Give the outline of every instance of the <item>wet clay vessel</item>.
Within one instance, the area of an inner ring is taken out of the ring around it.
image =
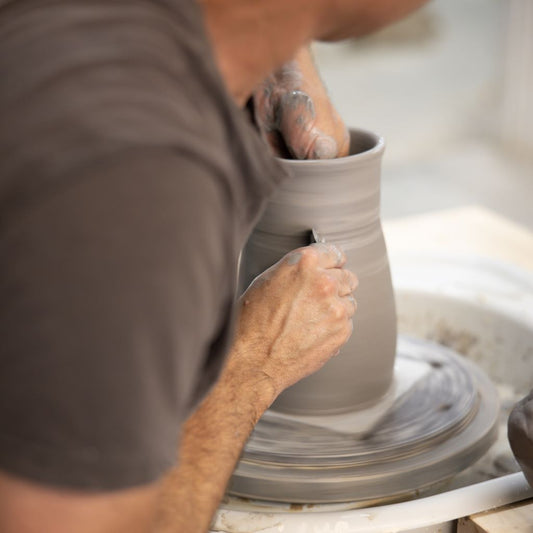
[[[358,308],[354,323],[354,333],[339,355],[330,360],[321,370],[291,387],[279,396],[271,409],[291,414],[331,414],[367,408],[380,400],[388,391],[392,381],[397,338],[395,305],[387,254],[380,221],[380,170],[385,141],[377,135],[363,130],[351,130],[350,156],[332,160],[283,160],[294,176],[284,182],[269,203],[243,251],[241,263],[241,287],[245,287],[259,274],[276,262],[289,251],[310,243],[311,229],[315,229],[327,241],[341,246],[348,258],[346,267],[355,272],[360,282],[356,294]]]

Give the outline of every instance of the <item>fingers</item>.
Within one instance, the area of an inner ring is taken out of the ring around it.
[[[279,104],[277,125],[280,134],[291,157],[295,159],[331,159],[347,155],[346,143],[347,130],[342,122],[337,125],[336,114],[329,101],[323,102],[317,113],[313,99],[307,93],[300,90],[294,90],[281,95]]]
[[[301,262],[300,266],[304,268],[311,266],[311,270],[315,271],[320,274],[316,279],[315,290],[332,299],[331,304],[338,319],[351,319],[357,310],[357,303],[352,293],[357,289],[359,283],[356,275],[348,269],[342,268],[346,261],[346,256],[339,247],[329,243],[315,243],[309,246],[295,250],[287,255],[284,260],[287,265],[295,265]]]
[[[301,263],[304,268],[311,262],[313,269],[317,268],[322,271],[320,286],[323,292],[340,298],[350,317],[356,312],[357,305],[352,293],[356,290],[359,284],[357,276],[349,270],[341,267],[346,263],[346,257],[343,251],[338,247],[330,243],[315,243],[309,246],[295,250],[286,255],[282,261],[291,266]]]
[[[300,159],[327,159],[346,156],[349,152],[349,134],[346,126],[331,102],[314,62],[309,47],[304,47],[297,53],[295,58],[270,75],[256,90],[253,96],[255,116],[260,132],[270,144],[275,153],[281,157]]]
[[[337,323],[339,324],[341,335],[341,345],[345,343],[349,339],[353,332],[354,328],[354,316],[357,310],[357,304],[356,300],[352,294],[341,297],[339,297],[337,302],[331,307],[336,317]]]
[[[342,268],[328,270],[328,276],[333,277],[336,281],[339,287],[338,292],[339,297],[346,296],[350,294],[357,289],[359,282],[357,277],[354,273],[349,270]]]
[[[333,159],[340,156],[340,149],[337,141],[331,136],[317,130],[315,137],[311,141],[310,147],[302,159]]]
[[[356,300],[353,295],[348,295],[343,297],[337,297],[331,304],[331,312],[338,324],[343,324],[345,320],[351,321],[355,314],[357,310],[357,304]]]
[[[346,262],[346,257],[343,251],[335,245],[330,243],[315,243],[309,246],[318,254],[318,266],[324,268],[341,268]]]
[[[314,126],[316,119],[316,113],[313,102],[309,95],[300,90],[293,90],[281,95],[278,110],[278,117],[279,131],[283,139],[292,158],[297,159],[313,159],[317,158],[310,154],[312,145],[315,138],[318,134],[315,130]],[[336,151],[336,145],[332,150],[332,154],[331,158],[335,157]]]
[[[348,269],[342,268],[346,262],[346,257],[343,251],[338,247],[329,243],[315,243],[307,247],[297,249],[287,254],[281,262],[285,262],[288,265],[295,265],[303,261],[315,267],[325,269],[329,277],[333,278],[338,286],[338,296],[345,296],[351,293],[357,289],[359,283],[356,275]]]
[[[351,294],[349,294],[341,298],[341,300],[346,310],[347,316],[350,319],[354,316],[357,310],[357,303],[355,297]]]
[[[317,243],[292,251],[255,280],[242,298],[243,303],[237,326],[237,337],[241,346],[254,346],[241,352],[256,354],[245,360],[244,364],[257,367],[271,378],[275,390],[279,392],[302,378],[319,369],[348,340],[353,330],[353,317],[358,306],[352,292],[357,286],[357,277],[344,266],[347,257],[338,247],[331,244]]]
[[[340,268],[346,263],[346,257],[343,251],[338,247],[333,244],[327,243],[315,243],[306,247],[297,249],[287,254],[284,259],[287,264],[292,265],[298,264],[302,260],[307,263],[311,263],[318,267],[327,269]]]
[[[279,101],[282,112],[280,123],[280,130],[294,157],[301,159],[329,159],[348,155],[348,130],[332,103],[312,57],[310,49],[306,47],[299,50],[293,62],[293,68],[300,74],[295,83],[291,84],[290,91],[284,92],[285,100]]]

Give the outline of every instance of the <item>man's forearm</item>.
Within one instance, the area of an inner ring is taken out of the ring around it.
[[[336,40],[367,35],[404,16],[428,1],[424,0],[332,0],[271,0],[267,3],[254,0],[200,0],[204,12],[204,16],[219,67],[229,92],[241,106],[246,101],[261,81],[285,62],[293,58],[298,49],[315,39]]]
[[[352,318],[357,304],[351,295],[357,284],[356,275],[342,268],[347,257],[334,245],[316,244],[292,251],[255,280],[242,296],[234,343],[221,376],[210,393],[183,427],[177,467],[164,480],[154,533],[205,533],[217,508],[246,441],[259,418],[283,390],[322,367],[347,340],[353,329]]]
[[[199,407],[191,416],[183,427],[177,466],[167,477],[163,486],[154,533],[176,533],[186,531],[190,533],[203,533],[207,531],[211,520],[224,494],[225,489],[245,443],[258,419],[274,399],[272,387],[260,377],[241,376],[239,370],[230,366],[224,370],[220,379]]]

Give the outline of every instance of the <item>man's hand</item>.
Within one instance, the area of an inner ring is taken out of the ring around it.
[[[269,381],[276,396],[286,388],[322,367],[350,337],[353,327],[352,317],[356,310],[356,303],[352,293],[356,289],[358,282],[354,274],[343,268],[346,258],[340,249],[330,244],[313,244],[313,245],[293,251],[255,280],[241,298],[241,310],[238,323],[235,344],[227,367],[237,368],[243,382],[250,376],[259,376]]]
[[[257,124],[276,154],[282,157],[301,159],[327,159],[346,156],[349,150],[349,135],[346,127],[330,101],[313,61],[310,50],[306,47],[300,50],[294,60],[287,63],[264,81],[254,93],[254,107]]]
[[[254,281],[242,297],[235,341],[219,380],[197,410],[188,420],[183,429],[178,464],[165,481],[154,533],[174,533],[180,531],[202,533],[206,531],[245,443],[259,418],[282,390],[318,369],[335,354],[352,333],[352,318],[357,306],[351,292],[358,286],[355,275],[343,268],[346,258],[337,247],[326,244],[314,244],[290,253]]]

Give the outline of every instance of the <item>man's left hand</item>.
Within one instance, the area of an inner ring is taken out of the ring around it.
[[[348,130],[330,101],[325,87],[314,64],[310,51],[308,47],[300,49],[294,60],[287,63],[265,80],[254,93],[254,108],[256,120],[261,132],[276,154],[281,157],[297,159],[328,159],[346,156],[349,150],[349,137]]]

